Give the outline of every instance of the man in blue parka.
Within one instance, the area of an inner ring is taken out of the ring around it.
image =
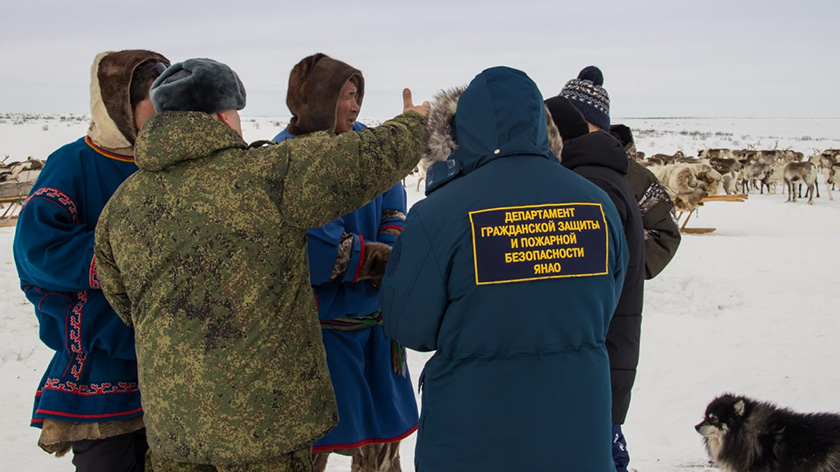
[[[338,406],[339,425],[313,445],[313,472],[324,472],[331,452],[351,456],[353,472],[401,472],[399,442],[416,430],[418,418],[415,397],[401,348],[385,336],[379,311],[379,286],[391,248],[402,229],[406,210],[406,193],[401,183],[397,184],[364,206],[325,225],[307,230],[307,247],[311,282],[316,294],[323,341]],[[288,127],[273,139],[278,142],[323,131],[337,134],[363,130],[365,126],[356,121],[364,94],[364,79],[360,70],[319,52],[303,59],[291,70],[286,103],[293,115]]]
[[[380,294],[386,333],[409,348],[435,352],[420,378],[423,400],[415,460],[417,471],[614,471],[611,452],[610,381],[605,336],[621,290],[627,261],[627,248],[616,209],[605,192],[560,165],[556,157],[562,146],[556,128],[547,117],[539,90],[525,73],[505,67],[494,67],[479,74],[466,89],[444,92],[437,100],[427,121],[425,158],[436,161],[427,170],[426,198],[413,206],[388,263]]]

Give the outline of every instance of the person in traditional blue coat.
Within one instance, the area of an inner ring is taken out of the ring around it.
[[[86,136],[62,147],[49,156],[20,213],[13,245],[13,251],[22,290],[35,309],[42,341],[55,352],[37,390],[31,426],[42,428],[38,446],[60,457],[73,449],[73,462],[78,471],[143,470],[147,446],[138,380],[133,331],[124,324],[109,305],[100,288],[94,255],[94,231],[100,212],[116,188],[137,169],[133,155],[134,142],[142,125],[155,111],[148,94],[150,86],[169,64],[168,59],[158,53],[143,50],[106,51],[96,56],[91,72],[91,124]]]
[[[386,335],[417,351],[435,351],[421,375],[422,407],[415,457],[416,471],[615,471],[611,455],[610,376],[605,337],[620,294],[629,255],[616,207],[603,191],[558,163],[562,141],[545,110],[540,90],[524,72],[502,66],[483,70],[467,87],[439,94],[428,119],[426,158],[435,161],[427,170],[426,198],[413,206],[388,263],[380,295]]]
[[[352,456],[352,470],[360,472],[401,472],[399,442],[416,430],[418,418],[417,406],[402,348],[384,335],[379,307],[379,287],[392,247],[403,228],[406,209],[405,189],[399,183],[363,207],[323,226],[308,230],[307,239],[311,283],[315,289],[324,345],[339,412],[339,425],[313,445],[314,472],[324,471],[330,453]],[[286,102],[293,116],[288,127],[273,139],[278,142],[316,132],[340,133],[363,130],[365,126],[356,121],[364,95],[364,78],[359,70],[323,54],[316,54],[302,59],[291,71]]]

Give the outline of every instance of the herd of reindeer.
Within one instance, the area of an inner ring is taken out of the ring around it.
[[[680,150],[673,155],[655,154],[646,158],[643,153],[637,151],[636,160],[653,172],[670,193],[678,211],[690,211],[700,205],[703,198],[724,192],[728,195],[753,193],[753,191],[775,193],[779,183],[787,190],[788,200],[794,202],[798,198],[808,198],[808,203],[812,205],[815,194],[819,197],[818,175],[822,174],[826,183],[829,199],[833,200],[830,188],[840,182],[840,149],[827,149],[806,158],[803,153],[790,150],[753,150],[703,149],[698,152],[698,157],[685,156]],[[804,185],[805,189],[804,197],[801,192]]]
[[[822,174],[830,200],[834,200],[831,191],[836,184],[840,183],[840,149],[827,149],[806,158],[803,153],[790,150],[736,150],[721,148],[701,149],[696,157],[685,156],[680,150],[673,155],[657,154],[647,157],[641,152],[636,152],[636,160],[654,173],[670,194],[678,211],[690,211],[699,206],[704,198],[724,192],[728,195],[761,192],[776,193],[778,185],[782,184],[788,196],[787,200],[795,202],[798,198],[803,198],[801,187],[805,187],[804,197],[812,205],[814,196],[819,197],[818,175]],[[0,163],[0,197],[25,196],[44,163],[42,160],[30,158],[22,162],[6,162],[9,156]],[[422,168],[417,188],[425,176]]]

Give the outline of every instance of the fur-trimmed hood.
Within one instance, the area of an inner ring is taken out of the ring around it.
[[[334,129],[336,117],[336,106],[343,86],[349,80],[353,81],[357,89],[355,97],[360,108],[364,95],[364,79],[361,71],[343,62],[318,52],[303,59],[293,67],[289,79],[286,103],[292,115],[288,129],[292,135],[297,136],[313,132]]]
[[[436,96],[428,117],[422,145],[421,165],[428,168],[426,176],[426,194],[459,175],[464,175],[495,159],[509,156],[528,154],[557,159],[562,149],[562,139],[544,105],[542,96],[536,85],[524,72],[506,67],[495,67],[483,71],[466,87],[458,87],[441,92]]]
[[[130,87],[133,73],[137,66],[150,59],[169,64],[170,62],[167,58],[155,52],[146,50],[125,50],[117,52],[111,51],[102,52],[95,57],[91,70],[90,100],[91,120],[88,135],[94,143],[101,147],[127,155],[133,155],[133,147],[137,134],[134,122],[134,116],[130,98]]]

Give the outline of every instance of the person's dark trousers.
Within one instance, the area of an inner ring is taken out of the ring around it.
[[[146,452],[148,448],[145,428],[135,432],[98,440],[86,440],[74,442],[73,447],[74,456],[72,462],[76,468],[76,472],[144,472]]]
[[[621,429],[621,425],[615,424],[612,427],[612,435],[613,439],[612,446],[612,453],[617,472],[627,472],[627,466],[629,463],[629,455],[627,451],[626,440]]]

